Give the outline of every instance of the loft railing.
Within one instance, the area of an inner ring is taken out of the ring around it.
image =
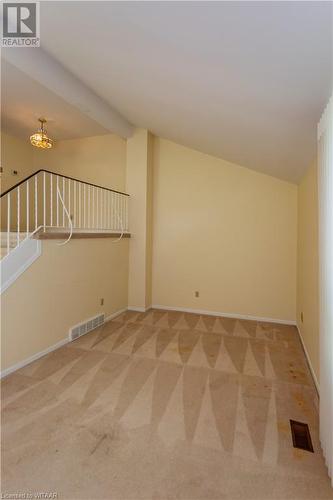
[[[6,246],[7,250],[6,256],[23,241],[38,232],[50,229],[68,230],[68,231],[124,233],[128,233],[128,205],[129,195],[115,190],[90,183],[42,169],[34,173],[3,193],[1,195],[1,246]],[[7,245],[4,245],[4,237]]]

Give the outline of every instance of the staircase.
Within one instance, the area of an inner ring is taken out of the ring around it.
[[[129,195],[121,192],[42,169],[36,172],[1,194],[1,238],[0,242],[1,254],[1,293],[13,283],[17,278],[41,254],[41,244],[40,239],[63,239],[62,245],[68,243],[71,238],[111,237],[119,239],[130,236],[128,229],[128,205]]]

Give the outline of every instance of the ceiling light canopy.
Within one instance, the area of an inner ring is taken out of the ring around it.
[[[44,128],[44,124],[46,123],[46,119],[44,118],[39,118],[39,121],[41,125],[37,132],[30,137],[30,141],[33,146],[46,149],[52,148],[53,144],[53,140],[51,139],[47,136],[47,132]]]

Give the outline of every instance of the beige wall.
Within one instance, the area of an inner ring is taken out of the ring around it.
[[[57,141],[54,148],[50,150],[41,150],[34,147],[34,165],[36,170],[44,168],[62,174],[74,177],[84,181],[98,184],[107,187],[122,191],[125,189],[126,172],[126,141],[118,136],[112,134],[78,139]]]
[[[114,244],[111,239],[86,239],[82,240],[73,240],[65,246],[58,246],[56,240],[42,242],[42,255],[1,295],[1,350],[2,354],[1,369],[3,370],[32,356],[67,338],[70,327],[102,312],[107,316],[127,307],[128,259],[128,239]],[[100,306],[100,298],[104,298],[104,306]]]
[[[34,171],[33,153],[33,149],[28,140],[25,141],[9,135],[7,134],[1,133],[1,165],[3,169],[3,172],[1,176],[1,192],[5,191],[29,175]],[[14,170],[18,171],[18,175],[13,175],[12,172]]]
[[[298,187],[298,240],[297,305],[297,324],[310,360],[318,384],[320,374],[319,367],[319,312],[318,279],[318,204],[317,181],[317,166],[315,162],[308,170]],[[303,313],[303,322],[300,314]]]
[[[184,147],[163,139],[156,138],[154,146],[154,190],[153,303],[157,305],[170,306],[295,321],[296,317],[296,257],[297,235],[297,186],[247,169]],[[199,299],[193,296],[196,290],[200,293]]]

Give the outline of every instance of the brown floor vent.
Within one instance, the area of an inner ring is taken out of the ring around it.
[[[291,431],[292,435],[293,445],[295,448],[299,448],[307,451],[314,452],[312,444],[311,437],[308,425],[304,423],[295,421],[294,420],[290,420]]]

